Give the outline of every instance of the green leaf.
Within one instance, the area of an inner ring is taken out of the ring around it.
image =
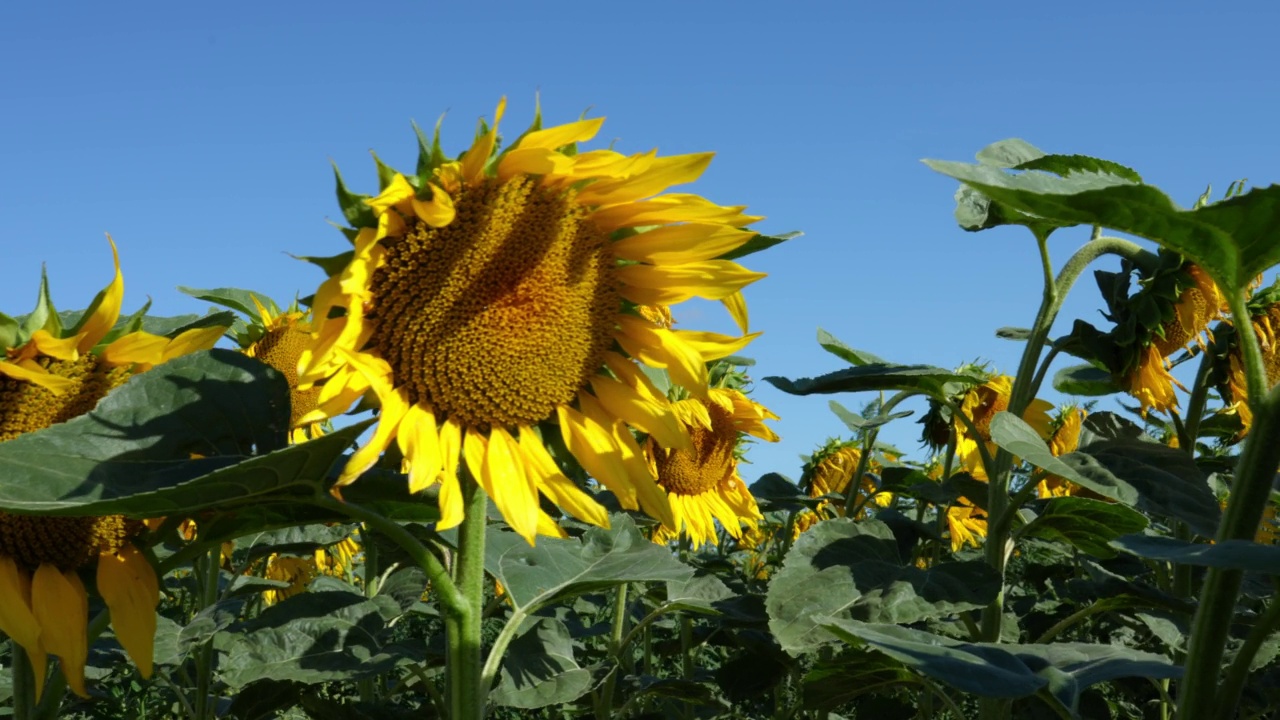
[[[882,414],[870,419],[864,418],[860,415],[849,410],[836,401],[832,400],[828,403],[830,408],[850,430],[856,433],[864,430],[876,428],[884,425],[893,420],[911,416],[914,411],[904,411],[886,415]]]
[[[1063,177],[1080,172],[1105,173],[1118,176],[1136,183],[1143,183],[1141,176],[1133,169],[1112,161],[1081,155],[1061,155],[1051,154],[1028,160],[1012,167],[1018,170],[1036,170],[1048,172]]]
[[[771,236],[760,234],[756,235],[741,246],[718,257],[717,259],[726,260],[735,260],[764,250],[804,235],[798,230],[775,236]]]
[[[1078,714],[1080,694],[1091,685],[1128,677],[1138,677],[1154,679],[1176,679],[1182,677],[1182,668],[1173,664],[1166,657],[1114,644],[1097,644],[1056,642],[1044,644],[1001,645],[1039,676],[1046,679],[1049,693],[1074,714]]]
[[[993,143],[980,150],[975,156],[980,164],[999,168],[1012,168],[1038,159],[1047,156],[1042,150],[1019,138],[1011,138]]]
[[[234,288],[199,289],[182,286],[178,286],[178,290],[184,294],[238,311],[251,318],[261,320],[260,315],[254,303],[254,298],[273,314],[279,314],[279,308],[270,297],[265,294]]]
[[[333,256],[322,257],[320,256],[298,256],[290,255],[296,259],[308,262],[322,269],[330,277],[337,275],[349,265],[354,255],[353,249]]]
[[[817,332],[817,341],[823,349],[855,366],[861,366],[875,364],[888,364],[884,360],[868,352],[857,350],[848,346],[831,334],[820,327]]]
[[[1048,685],[1046,680],[1032,672],[1024,663],[1001,646],[960,642],[921,631],[894,625],[867,623],[856,620],[831,618],[823,621],[822,627],[856,647],[866,646],[879,651],[918,672],[963,691],[986,697],[1014,698],[1029,695]]]
[[[256,618],[236,625],[214,636],[214,645],[221,655],[217,670],[219,677],[233,691],[260,679],[291,680],[307,683],[350,680],[374,676],[426,657],[423,641],[393,643],[389,623],[400,615],[400,609],[391,598],[380,595],[367,600],[357,589],[348,586],[347,590],[312,591],[296,595],[266,609]]]
[[[1195,566],[1212,567],[1261,573],[1267,575],[1280,575],[1280,546],[1265,545],[1245,540],[1224,540],[1211,545],[1189,542],[1166,537],[1139,535],[1129,535],[1110,541],[1113,547],[1144,558]]]
[[[1053,388],[1059,392],[1072,395],[1091,397],[1104,396],[1118,393],[1123,391],[1110,372],[1099,368],[1091,364],[1081,364],[1064,368],[1058,371],[1053,378]]]
[[[531,624],[512,642],[503,658],[501,679],[490,695],[491,701],[501,706],[531,709],[571,702],[585,694],[592,686],[592,672],[578,665],[573,656],[573,641],[565,624],[552,618],[540,618]]]
[[[1148,522],[1145,516],[1123,505],[1084,498],[1070,497],[1060,497],[1049,501],[1045,510],[1022,530],[1025,535],[1066,542],[1096,557],[1109,558],[1114,556],[1115,552],[1107,543],[1122,535],[1139,532],[1147,527]]]
[[[503,584],[516,609],[531,612],[562,599],[631,582],[661,582],[686,579],[693,571],[675,559],[670,552],[646,539],[639,531],[630,517],[624,514],[613,514],[611,518],[611,529],[591,528],[579,539],[539,538],[536,546],[531,546],[520,536],[495,526],[489,529],[485,562],[486,570]]]
[[[358,423],[312,441],[270,452],[285,444],[289,413],[287,385],[277,372],[258,361],[232,351],[216,349],[181,357],[138,375],[106,397],[95,410],[67,422],[0,443],[0,509],[32,514],[55,515],[124,514],[134,516],[182,515],[201,509],[260,502],[278,493],[313,495],[326,489],[329,468],[371,422]],[[190,459],[193,452],[207,457]]]
[[[937,367],[921,365],[894,365],[875,363],[853,368],[843,369],[814,378],[804,378],[796,380],[773,376],[763,378],[782,391],[796,395],[822,394],[882,390],[895,390],[918,391],[934,397],[944,397],[947,393],[949,384],[973,385],[977,382],[973,377],[954,373]]]
[[[1017,210],[1057,223],[1096,225],[1147,238],[1187,257],[1205,269],[1228,294],[1244,289],[1254,277],[1280,261],[1280,185],[1256,190],[1193,210],[1180,209],[1161,190],[1109,172],[1076,172],[1064,178],[1037,172],[1011,174],[994,167],[942,161],[925,161],[932,169],[952,177]]]
[[[822,627],[827,618],[847,617],[874,622],[910,623],[982,607],[995,598],[1000,588],[999,576],[981,561],[938,564],[926,570],[903,564],[893,531],[884,522],[837,519],[821,522],[802,534],[787,554],[782,567],[770,582],[766,603],[770,627],[783,649],[795,656],[834,640]]]
[[[997,338],[1016,341],[1025,341],[1029,339],[1031,335],[1031,329],[1018,327],[1002,327],[997,329],[995,333]]]
[[[992,418],[989,429],[992,440],[995,444],[1029,463],[1050,473],[1075,481],[1088,479],[1078,475],[1073,468],[1054,456],[1045,442],[1033,428],[1022,419],[1007,411],[1000,411]]]
[[[1059,459],[1072,469],[1072,474],[1062,476],[1083,486],[1150,514],[1181,520],[1201,536],[1213,537],[1216,533],[1221,511],[1203,473],[1192,458],[1183,451],[1153,443],[1131,440],[1105,440],[1091,443]]]

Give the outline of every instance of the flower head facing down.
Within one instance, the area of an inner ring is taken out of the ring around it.
[[[1259,342],[1268,387],[1275,387],[1280,381],[1280,313],[1280,284],[1267,289],[1256,298],[1259,302],[1250,302],[1252,328]],[[1241,437],[1248,433],[1253,421],[1252,410],[1247,402],[1248,390],[1244,369],[1245,365],[1241,348],[1235,330],[1230,336],[1229,348],[1225,358],[1225,369],[1218,372],[1226,377],[1218,385],[1229,411],[1237,414],[1242,426]]]
[[[131,540],[143,530],[143,523],[120,516],[86,517],[30,516],[0,512],[0,628],[24,649],[36,671],[37,694],[42,690],[48,655],[58,656],[69,687],[87,698],[84,670],[88,652],[87,625],[88,599],[79,571],[96,566],[96,587],[110,611],[112,625],[120,642],[146,678],[151,674],[159,587],[153,568]],[[147,333],[128,323],[117,328],[123,294],[123,281],[116,255],[114,278],[72,328],[62,328],[44,285],[37,311],[28,317],[44,322],[6,345],[0,363],[0,443],[75,417],[91,410],[109,392],[135,374],[185,353],[211,347],[225,330],[217,326],[189,329],[168,338]]]
[[[1014,379],[1006,375],[998,375],[968,391],[961,402],[960,410],[969,421],[968,425],[959,418],[954,418],[956,438],[956,454],[965,469],[976,479],[984,481],[988,479],[985,465],[982,458],[984,448],[988,456],[994,456],[997,448],[990,435],[990,425],[997,413],[1008,410]],[[1031,399],[1021,418],[1043,438],[1051,437],[1050,403],[1040,399]]]
[[[1083,421],[1087,414],[1084,409],[1074,405],[1064,408],[1054,422],[1054,428],[1048,444],[1053,456],[1058,457],[1078,450]],[[1037,488],[1037,497],[1044,498],[1066,496],[1084,494],[1091,497],[1096,497],[1096,495],[1057,475],[1049,475],[1040,482]]]
[[[577,144],[593,138],[603,120],[584,120],[543,130],[538,123],[503,153],[494,154],[505,102],[458,161],[445,161],[437,143],[424,143],[417,176],[388,173],[380,195],[349,206],[354,250],[315,294],[315,347],[302,354],[301,380],[322,387],[318,402],[327,407],[347,406],[372,391],[382,408],[375,434],[349,461],[335,488],[353,482],[393,442],[399,443],[414,492],[440,481],[441,527],[452,527],[463,519],[459,464],[485,489],[511,527],[531,542],[547,518],[539,506],[540,494],[581,520],[606,524],[604,509],[566,477],[544,444],[542,433],[557,429],[572,457],[627,508],[640,508],[669,524],[675,520],[630,428],[642,431],[668,447],[687,447],[690,439],[666,400],[640,370],[640,364],[662,370],[696,397],[707,397],[707,350],[739,339],[669,328],[632,310],[636,305],[667,306],[692,298],[723,299],[763,276],[719,257],[755,236],[741,227],[755,221],[738,207],[719,207],[695,195],[662,192],[697,178],[710,162],[710,154],[659,157],[653,152],[627,156],[610,150],[577,151]]]
[[[817,498],[832,494],[843,495],[847,494],[861,461],[862,450],[855,441],[831,440],[816,452],[804,467],[800,482],[801,488],[807,490],[810,497]],[[855,489],[862,496],[857,503],[860,507],[859,516],[869,516],[873,507],[886,508],[893,500],[893,493],[878,490],[875,475],[882,469],[882,464],[874,452],[866,464],[865,473]],[[824,503],[818,507],[829,510],[829,517],[844,516],[846,506],[842,503]]]

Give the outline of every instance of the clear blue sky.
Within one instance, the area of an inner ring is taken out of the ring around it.
[[[539,91],[548,123],[573,120],[586,108],[608,119],[601,137],[623,151],[718,152],[710,170],[691,190],[722,204],[748,204],[766,233],[803,230],[806,237],[746,260],[769,277],[747,289],[753,327],[766,333],[746,352],[758,360],[754,375],[811,376],[841,367],[813,342],[818,327],[893,361],[949,366],[982,357],[1011,372],[1020,347],[992,337],[997,326],[1030,324],[1040,292],[1034,246],[1016,230],[966,235],[952,221],[954,183],[919,164],[921,157],[966,160],[991,141],[1018,135],[1050,152],[1092,154],[1128,164],[1187,205],[1211,182],[1219,192],[1237,177],[1270,185],[1280,167],[1275,39],[1280,7],[1250,0],[1213,9],[1202,3],[682,2],[91,3],[9,3],[0,8],[0,209],[0,310],[24,314],[34,301],[41,263],[46,263],[61,308],[82,307],[110,277],[106,231],[119,243],[130,310],[151,297],[161,315],[204,310],[173,287],[238,286],[284,298],[313,292],[320,273],[285,254],[333,254],[346,244],[325,220],[338,218],[328,161],[336,161],[355,190],[376,190],[369,148],[393,165],[411,169],[415,151],[410,119],[428,127],[445,111],[446,150],[456,153],[468,144],[477,116],[490,116],[499,95],[509,97],[508,132],[525,127]],[[844,430],[821,397],[792,398],[760,382],[755,397],[781,414],[782,443],[755,447],[747,480],[772,469],[797,478],[800,454]],[[1073,295],[1059,323],[1096,315],[1097,293],[1088,279]],[[723,310],[707,305],[678,315],[685,327],[729,330]],[[902,421],[886,438],[914,451],[917,425]],[[1052,240],[1059,265],[1084,237],[1066,231]],[[843,397],[854,408],[866,398]]]

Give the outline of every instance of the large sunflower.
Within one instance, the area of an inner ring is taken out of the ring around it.
[[[394,442],[399,442],[413,492],[440,481],[441,528],[460,523],[464,510],[458,475],[460,461],[491,497],[511,527],[532,543],[540,523],[547,526],[538,493],[580,519],[602,525],[608,522],[604,509],[564,475],[542,440],[556,424],[569,453],[627,508],[641,508],[670,525],[676,521],[629,427],[641,430],[666,447],[689,448],[688,433],[639,367],[661,368],[696,397],[708,398],[706,358],[743,344],[739,338],[669,329],[636,313],[635,305],[670,305],[694,297],[723,300],[763,276],[719,257],[740,247],[755,235],[741,228],[758,219],[690,194],[662,194],[668,187],[696,180],[711,160],[710,153],[657,158],[655,151],[627,156],[610,150],[577,151],[577,143],[594,138],[603,120],[583,120],[542,130],[538,121],[505,152],[495,153],[505,101],[499,103],[492,128],[483,124],[474,144],[456,161],[445,161],[437,143],[422,142],[418,173],[410,178],[383,167],[384,186],[378,196],[346,206],[354,249],[315,294],[316,346],[302,355],[302,381],[322,383],[318,402],[325,407],[347,406],[371,390],[382,406],[374,436],[351,457],[334,489],[354,481]]]
[[[96,566],[96,589],[108,607],[116,636],[145,677],[150,677],[159,588],[153,568],[131,540],[144,528],[142,522],[121,516],[89,517],[44,517],[0,512],[0,628],[25,650],[36,672],[38,694],[43,688],[48,655],[57,655],[71,690],[87,698],[84,669],[87,658],[87,595],[80,572]],[[129,326],[117,327],[123,295],[123,281],[114,244],[115,276],[73,327],[63,329],[42,285],[40,303],[0,358],[0,443],[72,418],[91,410],[106,394],[134,374],[188,352],[211,347],[224,332],[223,326],[189,330],[172,339],[154,335]]]
[[[989,455],[994,456],[997,448],[990,436],[990,424],[997,413],[1008,409],[1013,382],[1011,376],[999,375],[969,390],[962,400],[960,410],[971,422],[976,433],[970,431],[967,425],[958,418],[954,419],[956,438],[956,454],[965,469],[976,479],[987,481],[986,469],[982,461],[979,443],[983,444]],[[1052,433],[1049,411],[1052,407],[1052,403],[1034,398],[1023,412],[1022,419],[1043,438],[1048,439]]]
[[[676,414],[691,435],[692,444],[685,448],[664,448],[652,435],[646,444],[646,454],[661,486],[668,494],[674,521],[666,527],[670,535],[687,534],[695,549],[705,543],[717,544],[716,521],[734,538],[741,538],[743,522],[753,529],[762,517],[753,496],[738,473],[739,444],[744,434],[770,441],[778,441],[778,437],[763,421],[777,416],[736,389],[711,388],[706,399],[688,398],[675,402]]]

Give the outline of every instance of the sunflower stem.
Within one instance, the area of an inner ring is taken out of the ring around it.
[[[628,602],[628,586],[624,582],[615,589],[614,614],[610,637],[609,652],[614,659],[615,663],[602,688],[596,714],[600,720],[606,720],[613,716],[614,693],[618,674],[623,670],[623,660],[621,655],[626,634],[626,625]]]
[[[1276,467],[1280,465],[1280,444],[1274,440],[1280,436],[1280,388],[1267,391],[1267,379],[1261,351],[1246,304],[1244,290],[1237,289],[1227,293],[1244,363],[1249,403],[1255,418],[1238,461],[1227,508],[1217,535],[1218,542],[1233,539],[1249,540],[1254,537],[1269,497]],[[1239,699],[1218,692],[1221,664],[1243,575],[1241,571],[1212,567],[1207,572],[1192,628],[1184,680],[1180,693],[1177,718],[1184,720],[1212,717],[1218,712],[1229,716]]]
[[[13,716],[15,720],[28,720],[33,716],[35,692],[35,678],[34,670],[24,648],[10,638],[10,670],[12,682]]]
[[[486,715],[486,698],[488,688],[484,686],[481,628],[484,597],[484,563],[487,497],[474,478],[461,478],[465,510],[458,537],[458,550],[454,563],[454,585],[462,600],[460,607],[446,608],[447,656],[446,662],[449,712],[450,720],[478,720]]]
[[[214,655],[213,641],[209,639],[196,651],[196,681],[195,702],[196,720],[202,720],[212,715],[211,689]],[[199,611],[209,608],[218,601],[218,586],[220,575],[220,548],[215,546],[202,557],[198,566],[200,570],[200,586]]]
[[[1223,683],[1219,691],[1218,720],[1229,720],[1234,714],[1234,709],[1243,690],[1253,660],[1266,639],[1280,626],[1280,600],[1273,598],[1269,606],[1251,630],[1229,667]]]
[[[845,491],[845,517],[857,517],[860,493],[862,479],[867,469],[878,433],[879,426],[866,430],[863,438],[862,449],[856,471]],[[878,410],[880,415],[887,415],[899,404],[906,399],[920,393],[913,391],[900,391],[886,402],[882,402]]]

